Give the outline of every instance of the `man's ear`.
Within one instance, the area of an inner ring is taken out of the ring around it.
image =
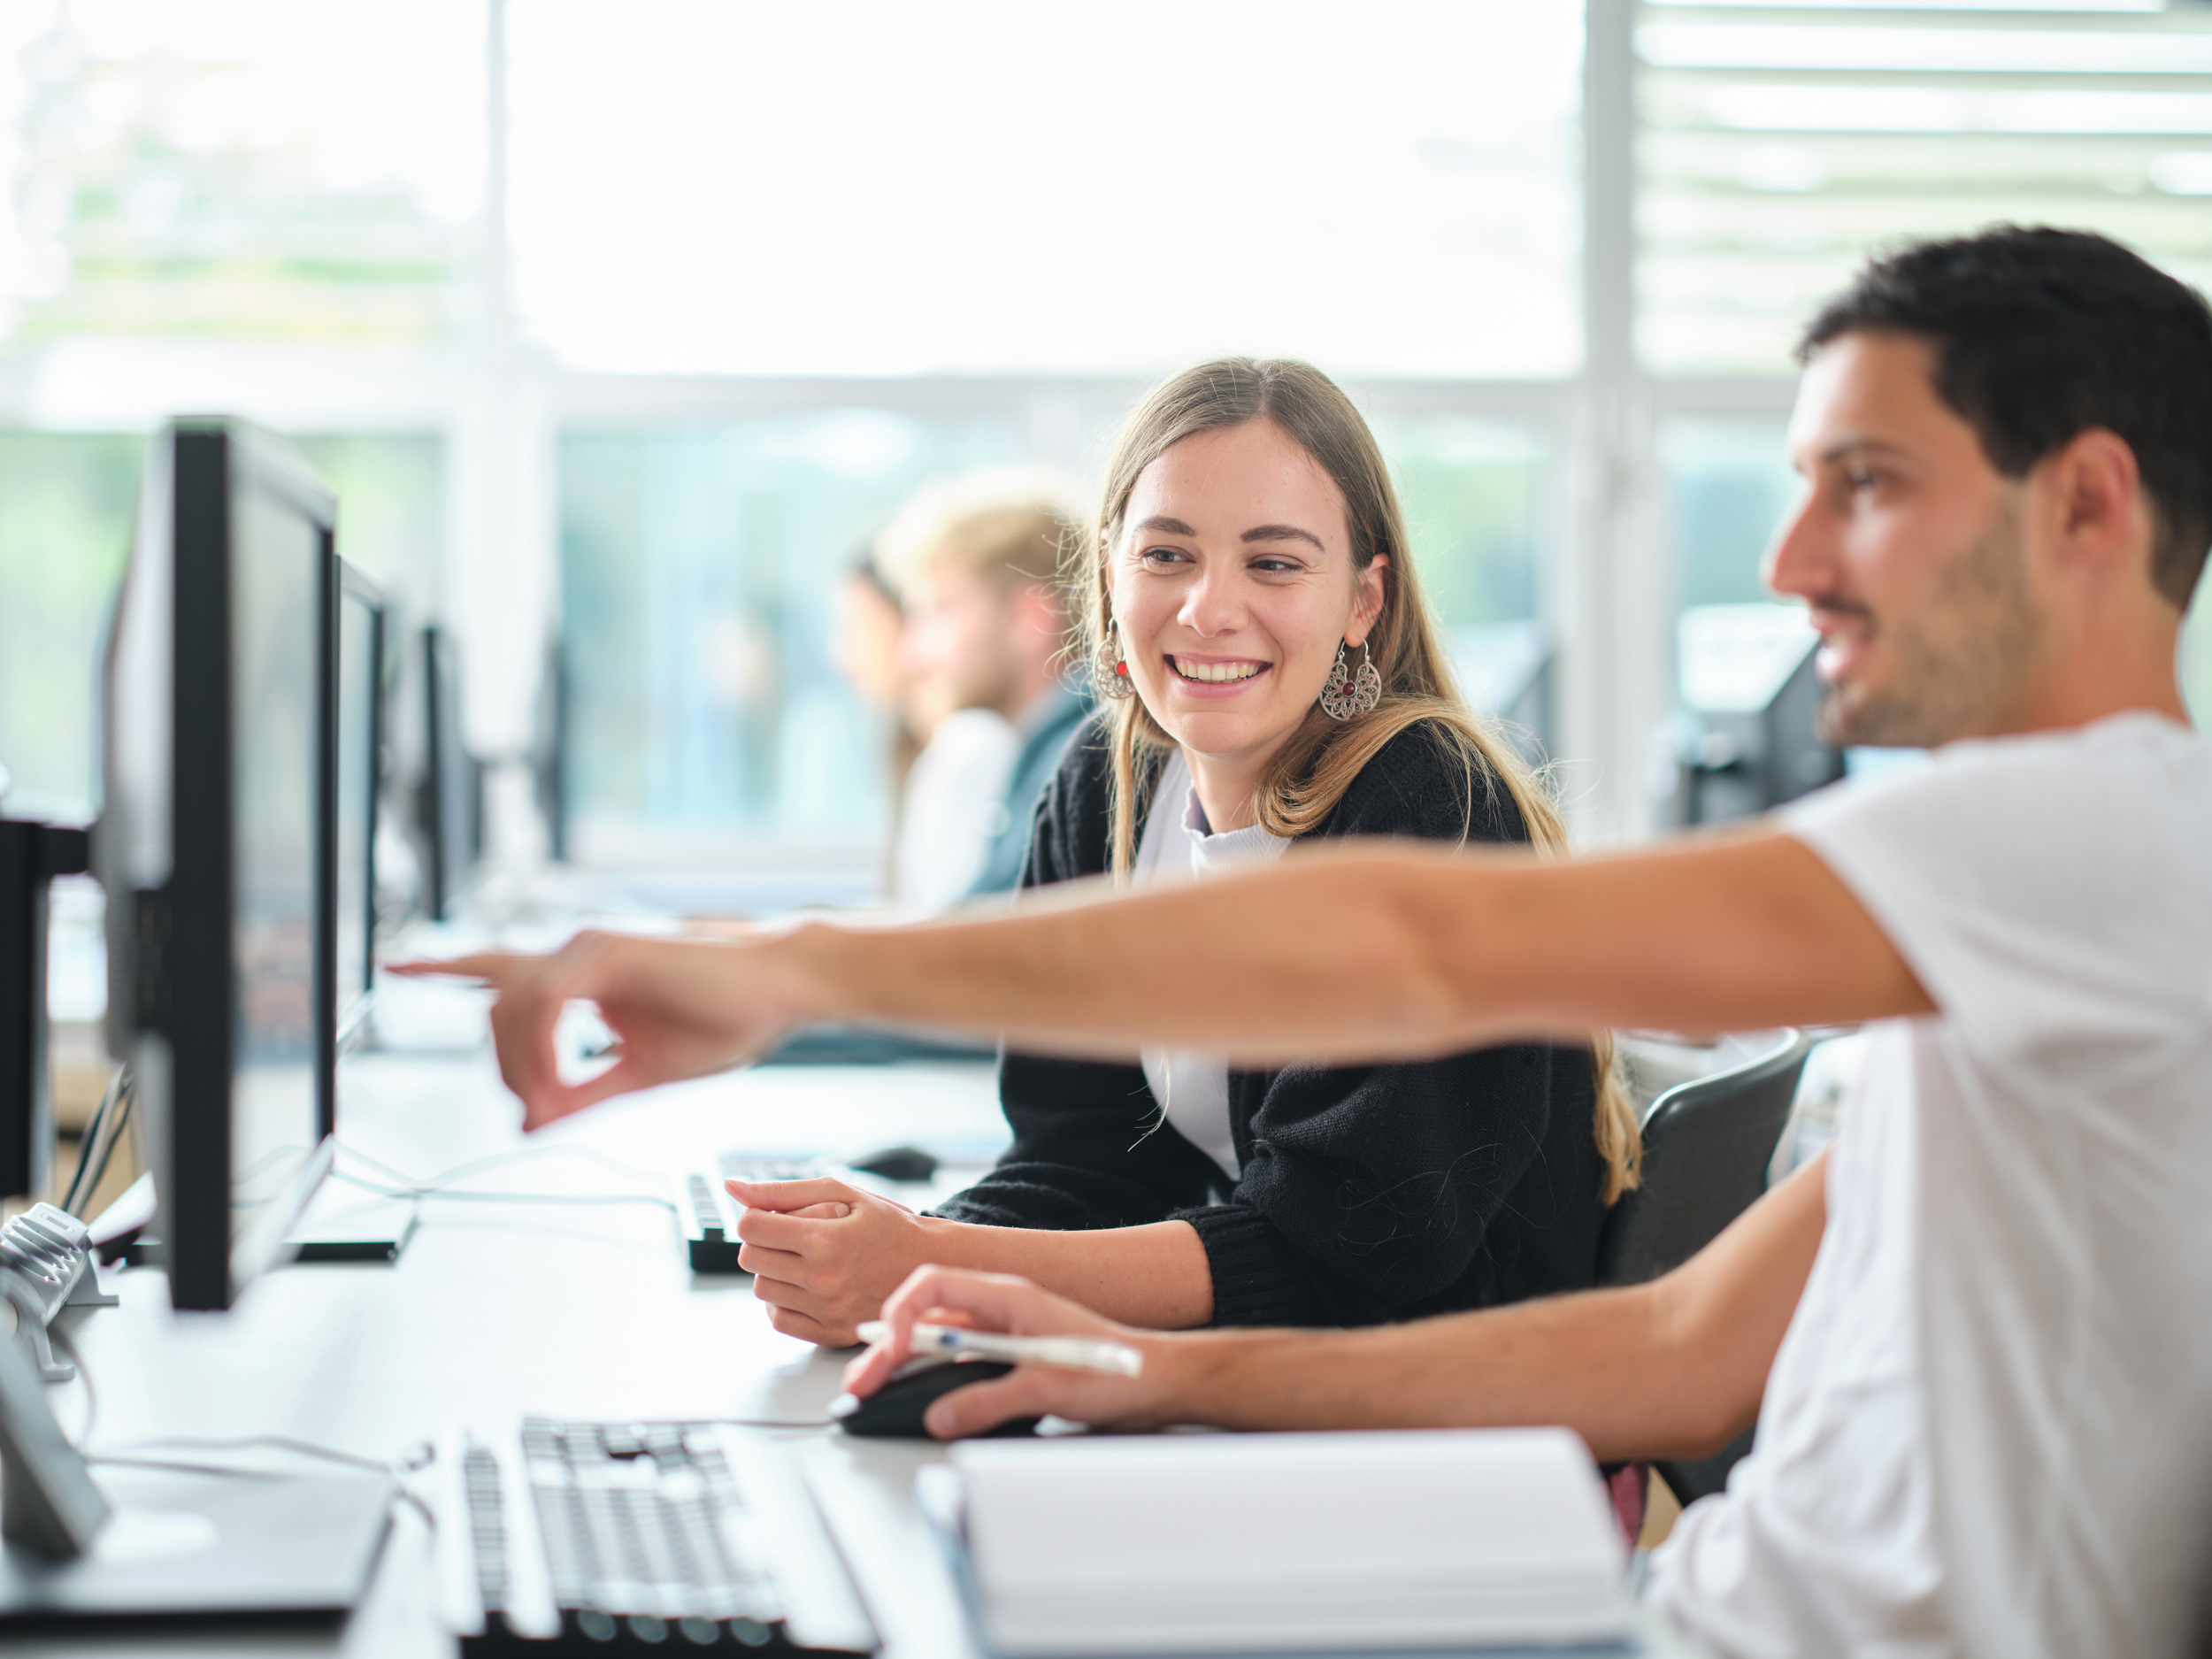
[[[2039,466],[2055,548],[2064,564],[2076,566],[2110,566],[2131,562],[2140,566],[2141,580],[2149,584],[2154,526],[2151,506],[2142,488],[2137,459],[2131,445],[2108,428],[2093,427],[2083,430]]]

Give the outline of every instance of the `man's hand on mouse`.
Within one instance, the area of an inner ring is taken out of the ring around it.
[[[930,1258],[937,1225],[900,1204],[838,1180],[825,1178],[794,1181],[726,1181],[726,1189],[744,1208],[737,1226],[740,1266],[755,1275],[754,1294],[770,1305],[770,1321],[779,1332],[835,1348],[855,1343],[857,1324],[875,1317],[887,1297],[914,1268]]]
[[[916,1323],[964,1326],[1018,1335],[1071,1335],[1104,1338],[1134,1346],[1145,1356],[1144,1370],[1135,1379],[1026,1363],[1001,1378],[960,1387],[931,1403],[923,1420],[933,1438],[949,1440],[978,1434],[1010,1419],[1051,1416],[1098,1426],[1140,1430],[1189,1419],[1177,1411],[1186,1365],[1202,1344],[1137,1330],[1103,1318],[1019,1277],[926,1264],[915,1270],[883,1303],[879,1316],[888,1328],[886,1339],[847,1365],[844,1390],[864,1400],[911,1356],[909,1341]]]

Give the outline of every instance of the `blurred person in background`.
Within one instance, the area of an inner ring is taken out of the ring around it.
[[[942,714],[908,685],[898,657],[904,625],[903,604],[878,566],[872,543],[857,552],[834,596],[831,649],[833,663],[865,708],[888,718],[890,730],[886,757],[889,797],[894,806],[892,846],[887,859],[887,887],[896,891],[897,851],[908,816],[906,800],[910,776],[919,753]]]
[[[908,503],[880,539],[878,562],[904,605],[897,661],[910,705],[937,716],[907,782],[896,858],[896,898],[903,908],[933,911],[973,896],[1012,890],[1018,879],[1035,804],[1089,704],[1062,676],[1071,626],[1059,580],[1059,567],[1073,520],[1055,490],[1041,481],[985,474],[923,492]]]

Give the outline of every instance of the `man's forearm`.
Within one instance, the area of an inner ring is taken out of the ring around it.
[[[1147,1362],[1163,1380],[1148,1412],[1154,1422],[1194,1422],[1248,1430],[1564,1425],[1578,1431],[1601,1459],[1705,1455],[1722,1448],[1755,1417],[1768,1371],[1815,1259],[1825,1225],[1825,1154],[1770,1192],[1681,1269],[1641,1286],[1588,1292],[1392,1326],[1350,1332],[1210,1333],[1156,1340]]]
[[[1412,919],[1434,902],[1421,887],[1448,868],[1432,855],[1369,850],[1363,856],[1307,856],[1275,872],[1100,902],[1113,891],[1100,880],[1032,895],[1017,912],[881,932],[803,927],[773,944],[786,982],[801,987],[800,1013],[809,1019],[886,1021],[1002,1035],[1030,1050],[1124,1057],[1140,1042],[1226,1050],[1246,1064],[1283,1063],[1298,1058],[1442,1054],[1465,1045],[1470,996],[1482,994],[1464,972],[1451,983]]]
[[[1506,1039],[1568,1036],[1609,1025],[1715,1030],[1855,1020],[1929,1010],[1929,998],[1855,897],[1797,841],[1767,832],[1619,858],[1548,864],[1513,853],[1347,846],[1287,857],[1271,868],[1104,902],[1104,883],[1069,884],[1004,915],[885,931],[803,927],[773,942],[769,982],[791,997],[786,1018],[906,1023],[1005,1036],[1025,1048],[1081,1055],[1124,1054],[1139,1043],[1203,1048],[1246,1064],[1426,1058]]]
[[[1652,1286],[1591,1293],[1409,1325],[1350,1332],[1204,1333],[1178,1340],[1160,1359],[1171,1379],[1168,1418],[1247,1430],[1299,1430],[1564,1425],[1576,1430],[1601,1460],[1705,1455],[1725,1444],[1747,1419],[1740,1400],[1707,1392],[1659,1331]]]

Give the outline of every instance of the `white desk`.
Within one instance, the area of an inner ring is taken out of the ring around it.
[[[419,1229],[396,1265],[296,1265],[267,1275],[227,1315],[173,1315],[157,1271],[124,1273],[121,1307],[63,1315],[97,1391],[95,1451],[161,1434],[214,1438],[280,1433],[380,1460],[396,1456],[449,1421],[497,1423],[526,1412],[580,1419],[819,1418],[837,1387],[843,1358],[774,1333],[746,1280],[694,1278],[668,1213],[653,1205],[557,1207],[430,1200]],[[526,1141],[488,1058],[373,1057],[350,1077],[340,1140],[419,1177],[526,1144],[536,1155],[471,1179],[472,1188],[535,1193],[672,1192],[674,1174],[742,1144],[857,1146],[939,1135],[989,1135],[999,1119],[988,1067],[774,1068],[657,1092],[584,1114]],[[941,1453],[928,1444],[857,1440],[826,1432],[797,1438],[887,1646],[887,1659],[976,1659],[950,1578],[910,1499],[913,1471]],[[433,1615],[428,1529],[403,1505],[367,1600],[337,1638],[287,1631],[164,1639],[158,1651],[415,1656],[454,1652]],[[72,1655],[148,1651],[149,1643],[73,1636],[9,1644],[14,1652]],[[86,1393],[76,1382],[50,1391],[66,1432],[78,1435]],[[660,1177],[649,1185],[558,1148],[583,1147]],[[1655,1630],[1650,1653],[1687,1656],[1691,1649]]]

